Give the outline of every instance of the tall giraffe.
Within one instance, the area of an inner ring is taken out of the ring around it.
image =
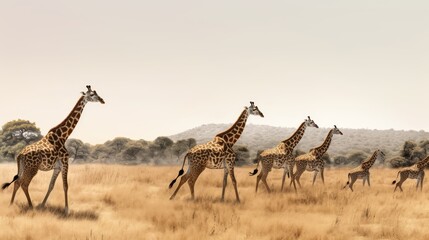
[[[421,160],[412,166],[407,168],[405,168],[399,171],[398,172],[396,180],[393,181],[392,184],[396,184],[394,191],[395,192],[398,186],[402,193],[403,190],[402,187],[403,182],[408,178],[413,179],[417,179],[416,191],[418,188],[420,183],[420,189],[422,192],[423,182],[425,174],[424,170],[427,165],[429,162],[429,157],[428,155],[425,159]],[[397,183],[397,179],[400,175],[400,179]]]
[[[363,179],[363,185],[365,185],[365,181],[367,180],[368,184],[369,187],[370,185],[370,174],[369,170],[373,165],[377,159],[381,159],[380,160],[384,159],[385,155],[381,150],[376,150],[370,158],[365,161],[359,166],[351,170],[348,175],[348,180],[346,184],[343,188],[346,188],[348,185],[352,192],[353,190],[353,185],[357,179]]]
[[[169,188],[172,188],[178,177],[184,173],[184,165],[187,158],[188,160],[189,167],[185,175],[183,175],[177,188],[170,198],[173,199],[183,184],[188,181],[192,197],[194,200],[194,186],[198,177],[205,168],[214,169],[224,169],[223,187],[221,200],[224,201],[224,195],[227,182],[228,173],[229,174],[235,190],[237,203],[240,201],[234,172],[234,168],[236,156],[232,148],[241,135],[249,115],[257,115],[264,117],[262,113],[254,103],[250,102],[251,103],[250,107],[245,107],[236,122],[227,130],[216,135],[214,139],[207,143],[198,145],[189,150],[185,156],[183,162],[182,167],[177,177],[170,183]]]
[[[20,186],[25,194],[30,208],[33,207],[31,199],[28,190],[29,185],[32,179],[39,170],[46,171],[54,169],[48,190],[40,207],[44,207],[53,188],[56,180],[60,172],[62,173],[64,193],[65,197],[65,213],[68,214],[68,184],[67,179],[69,154],[65,147],[65,143],[67,139],[73,131],[80,118],[85,105],[89,102],[96,102],[105,103],[101,97],[87,85],[87,92],[82,92],[82,95],[68,116],[60,124],[53,128],[39,141],[27,146],[18,154],[17,158],[18,172],[10,183],[4,183],[1,189],[5,189],[14,182],[14,188],[10,204],[13,204],[16,193]]]
[[[284,167],[284,174],[283,174],[281,190],[283,190],[284,183],[286,174],[293,174],[294,158],[292,154],[293,150],[302,138],[304,134],[307,127],[313,127],[318,128],[317,124],[308,116],[304,121],[292,135],[292,136],[285,140],[279,143],[276,147],[269,149],[263,151],[258,157],[257,164],[256,168],[253,173],[248,173],[252,176],[258,172],[258,166],[261,161],[262,168],[261,173],[257,176],[256,187],[255,192],[257,192],[259,183],[261,179],[265,186],[268,192],[270,192],[270,189],[266,181],[268,175],[272,168],[279,169]]]
[[[297,167],[297,171],[292,176],[291,180],[291,184],[293,183],[296,191],[295,179],[301,188],[300,180],[299,182],[300,177],[305,170],[310,171],[314,171],[313,186],[318,172],[322,173],[321,174],[322,181],[324,184],[324,161],[322,158],[323,154],[328,150],[334,134],[338,134],[343,135],[343,134],[334,124],[334,128],[329,131],[327,136],[322,144],[318,147],[311,149],[309,153],[298,156],[295,160],[295,164]]]

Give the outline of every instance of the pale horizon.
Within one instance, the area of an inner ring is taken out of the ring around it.
[[[180,2],[126,1],[82,1],[64,2],[48,0],[35,2],[7,1],[0,3],[0,28],[3,36],[0,40],[0,78],[2,82],[0,125],[15,119],[23,119],[35,122],[43,134],[61,122],[68,114],[88,84],[106,101],[105,105],[89,103],[71,137],[93,144],[103,143],[116,137],[151,140],[159,136],[170,136],[204,124],[233,123],[250,100],[254,101],[266,118],[249,117],[248,124],[295,128],[309,115],[320,127],[329,128],[336,124],[338,128],[429,131],[429,114],[424,101],[429,89],[429,35],[427,11],[429,6],[428,2],[378,1],[346,2],[342,1],[270,2],[250,1]]]

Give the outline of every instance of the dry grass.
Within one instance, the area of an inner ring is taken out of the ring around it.
[[[172,167],[121,166],[112,165],[72,165],[70,169],[69,186],[70,216],[64,216],[62,212],[64,198],[60,177],[45,209],[28,209],[22,189],[18,192],[16,203],[8,208],[12,187],[0,193],[0,222],[1,226],[0,239],[198,239],[410,239],[428,239],[429,235],[426,230],[426,223],[429,218],[429,201],[426,195],[426,188],[421,192],[415,192],[415,181],[407,181],[404,185],[404,193],[393,193],[392,181],[396,176],[396,170],[384,169],[372,169],[372,188],[363,188],[360,180],[355,185],[355,192],[341,189],[347,180],[347,169],[327,170],[325,174],[326,186],[322,185],[319,178],[315,187],[311,186],[311,174],[305,173],[302,178],[303,188],[297,195],[288,187],[283,193],[279,192],[282,172],[274,169],[269,178],[269,183],[275,192],[267,194],[263,185],[256,196],[254,192],[256,177],[248,177],[249,168],[237,168],[236,172],[241,200],[241,204],[236,204],[232,183],[227,186],[226,202],[220,202],[223,170],[205,170],[196,183],[196,201],[191,201],[187,183],[179,192],[176,199],[172,201],[168,200],[172,190],[168,189],[168,185],[180,168]],[[30,186],[30,193],[35,205],[40,203],[47,189],[52,172],[39,172]],[[15,164],[0,165],[1,182],[10,181],[16,171]]]

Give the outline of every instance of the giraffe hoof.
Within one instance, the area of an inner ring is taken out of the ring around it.
[[[64,211],[65,216],[68,216],[69,214],[69,210],[67,206]]]

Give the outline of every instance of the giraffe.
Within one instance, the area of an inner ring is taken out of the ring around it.
[[[12,197],[10,203],[12,206],[17,190],[21,187],[25,194],[30,208],[33,207],[31,199],[28,190],[29,185],[33,177],[37,174],[38,170],[49,171],[53,169],[53,173],[48,190],[40,206],[44,207],[53,188],[56,180],[60,172],[62,173],[63,184],[65,199],[65,213],[68,214],[68,184],[67,180],[68,164],[69,155],[65,147],[65,142],[74,129],[80,118],[85,105],[89,102],[96,102],[105,103],[101,97],[87,85],[87,92],[82,92],[82,95],[70,113],[60,124],[53,128],[39,141],[27,146],[18,154],[17,159],[18,172],[10,183],[4,183],[1,189],[5,189],[14,182],[14,187]]]
[[[424,169],[427,165],[429,162],[429,157],[428,155],[425,159],[421,160],[412,166],[407,168],[405,168],[399,171],[398,172],[396,180],[393,181],[392,184],[396,184],[394,191],[395,192],[398,186],[402,193],[403,190],[402,187],[403,182],[408,178],[413,179],[417,179],[416,189],[417,191],[420,183],[420,190],[422,191],[424,177],[425,175]],[[397,180],[400,175],[400,179],[398,183]]]
[[[177,177],[170,183],[169,188],[172,188],[178,177],[184,173],[184,165],[187,158],[189,166],[186,174],[182,176],[179,185],[170,198],[170,200],[174,198],[182,185],[187,181],[191,192],[192,199],[194,199],[194,186],[198,177],[205,168],[214,169],[224,169],[223,187],[221,200],[224,200],[225,189],[227,184],[227,178],[229,173],[236,195],[236,201],[240,202],[234,171],[234,167],[236,156],[232,148],[241,135],[249,115],[258,115],[261,117],[265,117],[254,103],[254,102],[250,102],[250,107],[245,107],[236,122],[227,130],[216,135],[214,139],[207,143],[198,145],[189,150],[185,156],[183,162],[182,167]]]
[[[313,127],[318,128],[317,124],[309,116],[304,121],[293,134],[292,136],[285,140],[279,143],[276,147],[269,149],[265,150],[258,156],[256,168],[253,173],[249,173],[250,177],[254,175],[258,172],[258,166],[261,161],[262,168],[261,173],[257,176],[256,187],[255,192],[257,192],[259,183],[261,179],[269,193],[271,191],[266,181],[268,175],[272,168],[279,169],[284,167],[284,172],[282,180],[281,191],[283,191],[283,188],[286,174],[293,174],[294,159],[292,154],[293,150],[302,138],[304,134],[307,127]]]
[[[385,155],[381,150],[376,150],[370,158],[365,161],[359,166],[351,170],[349,174],[348,175],[348,180],[346,184],[343,188],[344,190],[348,185],[352,192],[353,190],[353,185],[357,179],[363,179],[363,185],[365,185],[365,181],[369,182],[368,183],[369,188],[370,186],[370,174],[369,170],[378,158],[379,159],[384,159]]]
[[[343,135],[343,134],[334,124],[334,128],[329,131],[327,136],[323,143],[318,147],[312,149],[306,154],[301,155],[295,158],[295,164],[298,170],[292,176],[290,185],[293,183],[296,191],[295,179],[301,188],[300,180],[299,182],[300,177],[305,170],[310,171],[314,171],[313,186],[318,172],[322,173],[321,174],[322,181],[324,184],[324,162],[322,158],[323,154],[328,150],[334,134],[338,134]]]

